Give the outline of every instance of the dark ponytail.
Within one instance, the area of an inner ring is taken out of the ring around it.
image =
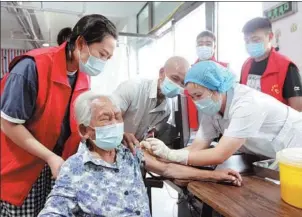
[[[99,14],[90,14],[92,15],[87,15],[81,18],[76,24],[72,30],[72,31],[67,41],[66,52],[66,56],[67,60],[71,61],[72,59],[72,52],[74,51],[75,47],[75,43],[78,37],[81,36],[83,37],[88,45],[93,44],[91,43],[102,42],[103,38],[109,35],[116,39],[118,35],[116,27],[111,21],[104,16],[103,16]]]
[[[70,27],[66,27],[66,28],[61,29],[59,33],[58,32],[57,41],[58,45],[60,45],[66,41],[68,40],[72,33],[72,29]]]

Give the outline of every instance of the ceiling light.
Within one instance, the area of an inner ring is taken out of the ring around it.
[[[48,47],[51,46],[47,43],[43,43],[42,46],[44,47]]]

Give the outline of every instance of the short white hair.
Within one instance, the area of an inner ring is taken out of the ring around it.
[[[94,100],[102,98],[106,98],[111,101],[112,101],[109,96],[98,94],[92,91],[87,91],[79,95],[75,101],[74,106],[75,114],[75,118],[78,124],[78,125],[82,124],[85,126],[89,126],[90,124],[92,114],[92,110],[91,107]]]

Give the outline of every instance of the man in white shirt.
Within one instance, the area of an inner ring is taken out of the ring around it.
[[[125,127],[124,141],[131,147],[134,143],[138,144],[138,140],[142,140],[147,132],[151,129],[154,128],[158,130],[167,122],[173,109],[171,99],[183,92],[184,80],[185,75],[189,68],[189,64],[187,60],[182,57],[175,56],[168,59],[165,64],[163,70],[160,71],[158,79],[150,80],[152,79],[138,79],[125,81],[119,85],[112,95],[113,100],[122,111]]]
[[[155,139],[148,139],[149,143],[148,146],[152,149],[154,154],[171,161],[198,166],[217,164],[221,164],[239,149],[243,146],[249,152],[264,156],[271,158],[275,158],[277,152],[285,148],[294,147],[302,147],[302,114],[268,95],[243,85],[235,83],[235,76],[228,70],[211,61],[205,61],[197,64],[190,69],[187,74],[185,80],[186,88],[193,99],[198,109],[203,113],[197,137],[192,146],[188,148],[179,150],[171,150],[160,141]],[[215,148],[204,150],[219,133],[224,134]]]

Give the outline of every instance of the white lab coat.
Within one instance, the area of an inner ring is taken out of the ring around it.
[[[123,114],[125,132],[132,133],[139,139],[142,139],[144,135],[148,130],[150,128],[155,127],[163,123],[167,123],[170,116],[172,103],[170,101],[171,99],[167,98],[158,106],[156,108],[157,96],[157,79],[152,80],[148,79],[136,79],[134,80],[129,80],[124,82],[119,85],[112,95],[113,102],[122,110]]]
[[[273,158],[276,158],[276,152],[288,147],[302,147],[302,114],[295,110],[287,106],[270,96],[241,84],[236,84],[234,88],[227,92],[227,100],[225,112],[223,117],[219,115],[211,116],[201,115],[200,126],[196,136],[197,137],[207,141],[210,141],[215,138],[221,133],[225,136],[237,138],[244,138],[247,140],[243,147],[249,152]]]

